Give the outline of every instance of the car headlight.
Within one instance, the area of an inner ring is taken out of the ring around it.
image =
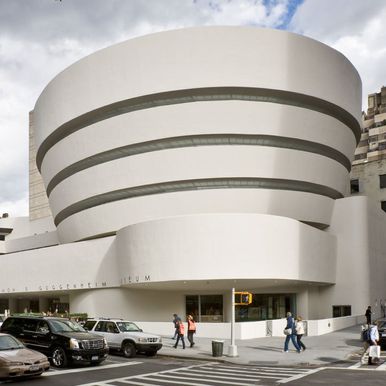
[[[73,338],[71,338],[70,341],[70,348],[73,349],[79,349],[79,341]]]
[[[147,338],[139,338],[138,341],[142,343],[146,343],[148,341]]]
[[[108,344],[106,338],[103,338],[104,343],[104,347],[108,347]]]

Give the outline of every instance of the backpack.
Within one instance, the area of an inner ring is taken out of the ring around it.
[[[362,330],[362,341],[365,341],[366,342],[370,340],[370,328]]]

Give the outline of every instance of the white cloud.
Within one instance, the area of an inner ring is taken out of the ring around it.
[[[386,84],[386,30],[384,26],[384,20],[386,20],[386,2],[382,0],[374,0],[367,2],[360,0],[305,0],[303,4],[298,8],[289,27],[294,31],[316,39],[325,43],[343,53],[357,69],[362,79],[363,89],[363,109],[367,109],[367,94],[379,91],[381,86]]]

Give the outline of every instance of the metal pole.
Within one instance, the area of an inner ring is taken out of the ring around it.
[[[235,288],[232,288],[231,295],[231,344],[228,351],[228,356],[233,357],[234,357],[238,356],[237,351],[237,347],[235,344],[235,306],[234,302],[235,292]]]

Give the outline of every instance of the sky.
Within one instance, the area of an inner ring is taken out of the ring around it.
[[[160,31],[193,26],[214,25],[228,25],[251,26],[286,30],[316,39],[338,50],[346,56],[358,70],[363,82],[363,109],[367,109],[367,94],[379,91],[386,82],[386,29],[383,24],[386,19],[386,0],[162,0],[0,0],[0,214],[9,213],[12,217],[28,215],[28,116],[42,90],[53,77],[72,63],[95,51],[115,43],[135,37]]]

